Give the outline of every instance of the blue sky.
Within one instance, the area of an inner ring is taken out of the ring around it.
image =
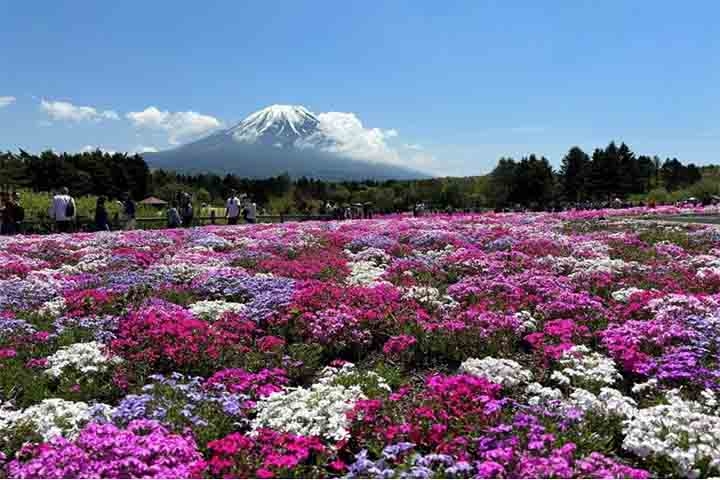
[[[568,147],[577,144],[588,150],[614,139],[627,142],[636,152],[672,156],[698,163],[720,163],[720,37],[717,25],[719,2],[621,1],[405,1],[141,2],[26,2],[0,0],[0,63],[0,149],[78,151],[87,146],[123,151],[167,148],[237,122],[250,113],[273,103],[301,104],[314,112],[352,112],[363,130],[402,162],[442,175],[477,174],[489,171],[501,155],[519,156],[533,152],[548,156],[556,165]]]

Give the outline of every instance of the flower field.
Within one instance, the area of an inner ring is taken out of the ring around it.
[[[241,477],[456,478],[606,478],[703,477],[720,475],[720,228],[639,220],[648,210],[382,218],[374,220],[0,238],[0,476],[15,478]],[[653,215],[677,211],[654,209]]]

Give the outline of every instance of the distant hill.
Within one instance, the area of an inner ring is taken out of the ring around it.
[[[233,173],[241,177],[266,178],[286,172],[294,178],[304,176],[326,180],[357,180],[372,179],[377,180],[396,179],[400,180],[430,178],[430,175],[397,165],[359,160],[334,152],[335,141],[320,129],[320,120],[303,106],[273,105],[250,115],[239,124],[196,141],[170,150],[142,154],[151,167],[170,169],[188,172],[210,172]]]

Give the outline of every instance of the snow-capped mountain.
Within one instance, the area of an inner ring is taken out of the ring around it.
[[[294,146],[297,140],[308,138],[319,133],[320,120],[303,106],[287,105],[272,105],[250,115],[240,123],[224,132],[236,140],[245,143],[260,143],[275,146]]]
[[[321,119],[303,106],[291,105],[272,105],[251,114],[235,126],[171,150],[143,155],[151,166],[186,171],[210,171],[232,173],[245,177],[263,178],[287,173],[294,177],[304,176],[328,180],[401,179],[428,178],[425,174],[400,166],[374,161],[366,161],[344,154],[342,146],[327,132]]]

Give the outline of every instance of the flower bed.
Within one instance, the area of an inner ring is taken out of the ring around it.
[[[676,208],[540,214],[498,214],[383,218],[365,221],[317,222],[173,230],[0,238],[0,289],[0,475],[13,478],[220,477],[478,478],[599,478],[700,477],[720,475],[720,230],[712,226],[639,221],[643,216],[679,213]]]

